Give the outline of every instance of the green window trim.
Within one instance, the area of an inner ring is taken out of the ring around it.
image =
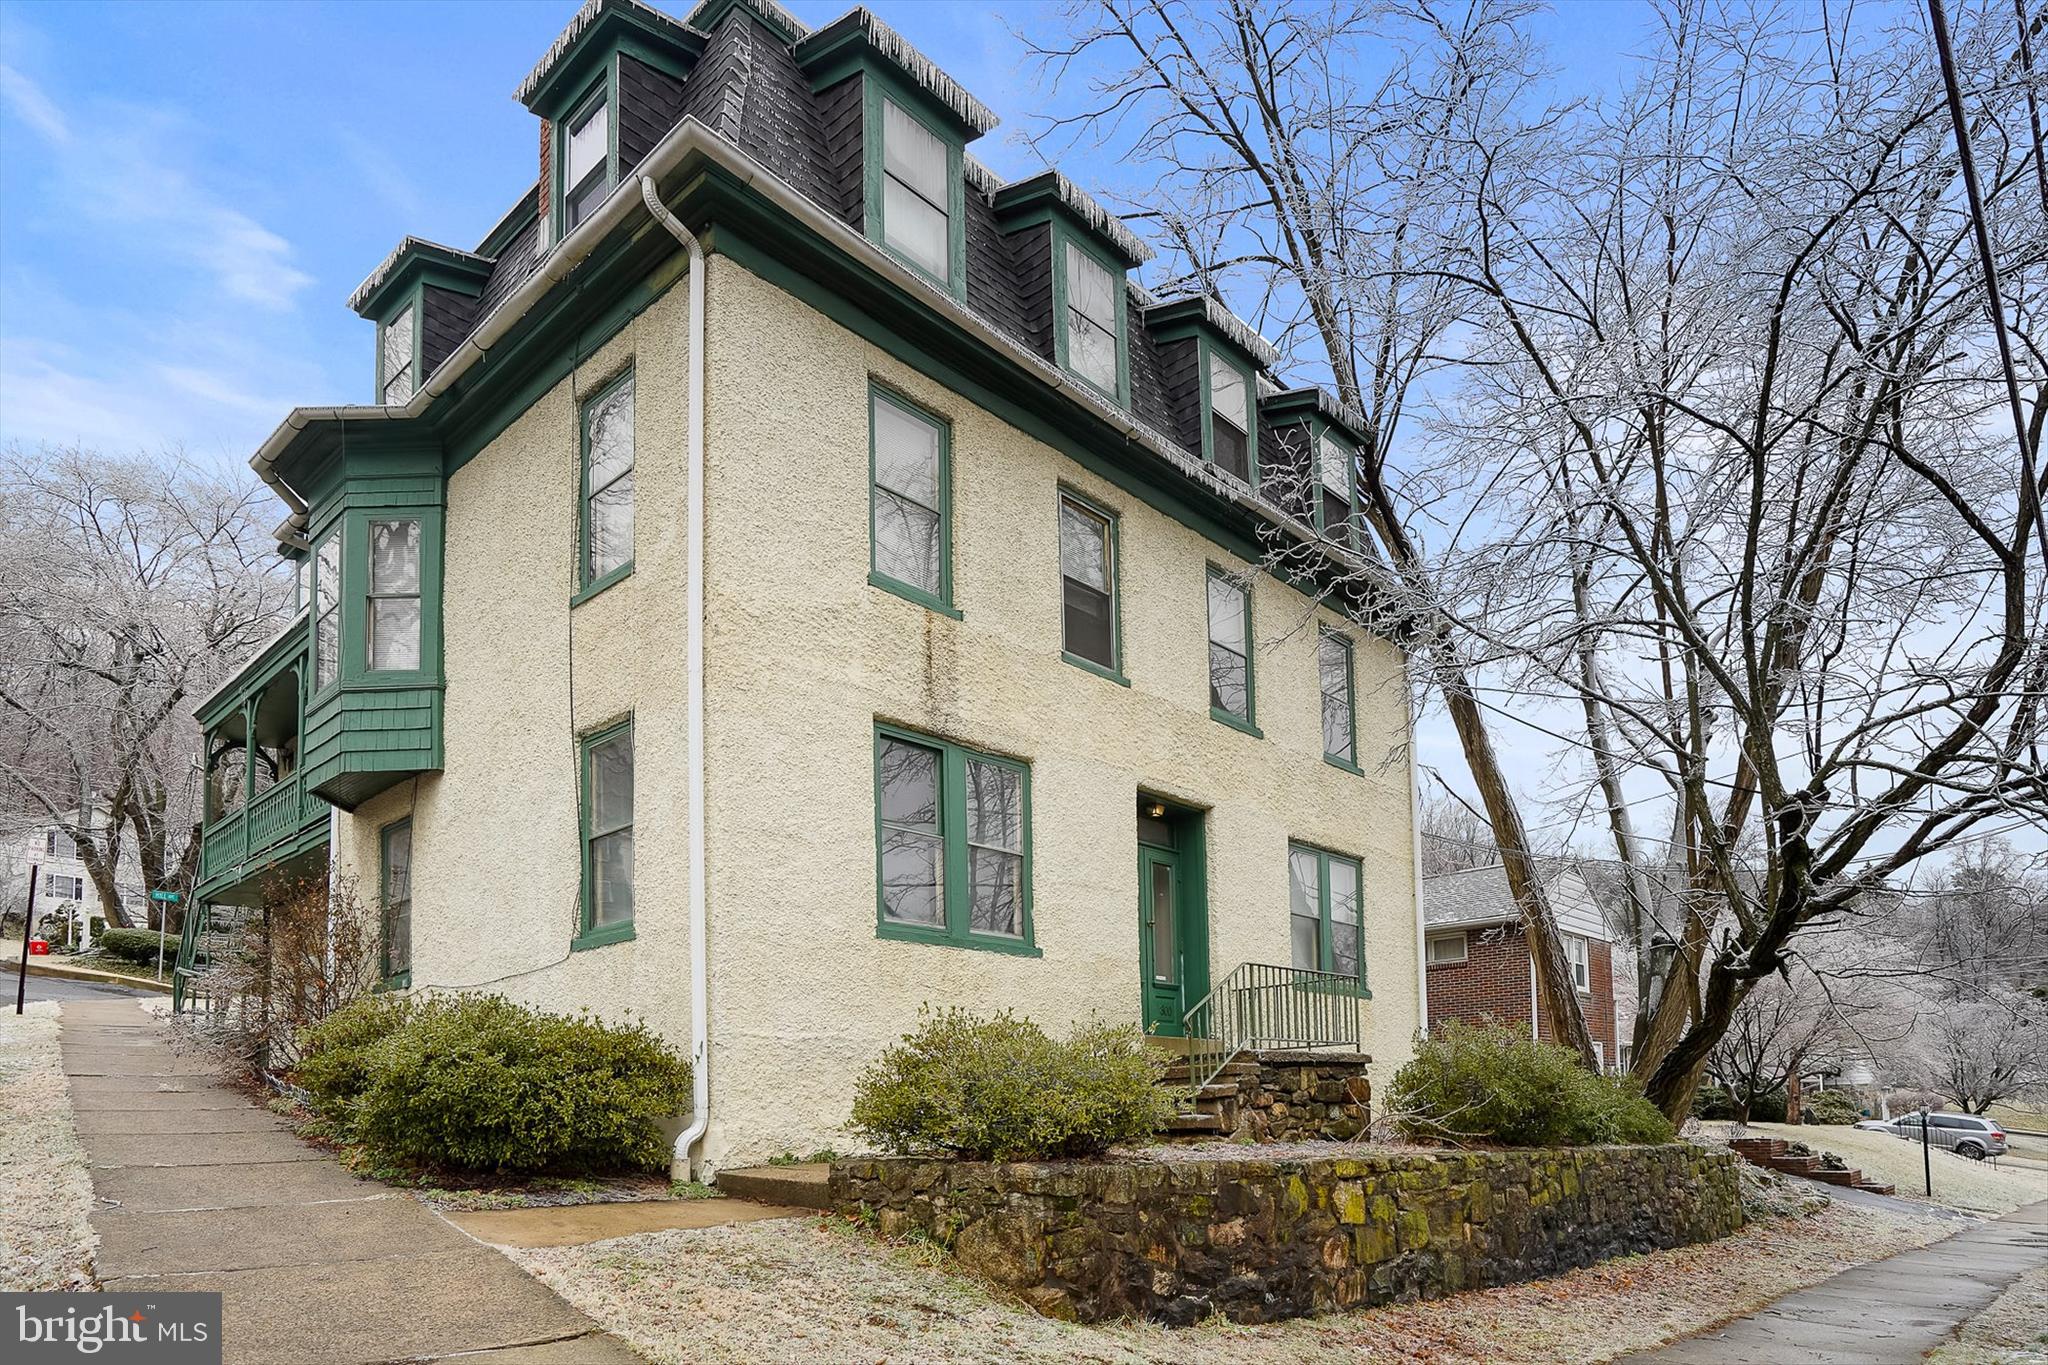
[[[1056,215],[1051,220],[1055,360],[1061,370],[1123,408],[1130,405],[1127,277],[1125,267]],[[1116,379],[1114,392],[1107,390],[1074,367],[1069,359],[1068,246],[1078,249],[1109,273],[1114,295],[1114,336],[1116,351]]]
[[[339,691],[365,692],[438,686],[441,679],[444,512],[439,505],[385,497],[373,503],[367,498],[316,524],[312,591],[315,602],[309,625],[312,661],[309,701],[323,701]],[[371,603],[380,595],[418,598],[418,665],[411,668],[371,668],[370,663]],[[411,522],[418,524],[418,587],[415,593],[372,593],[371,564],[374,523]],[[323,683],[319,676],[322,641],[332,633],[336,674]],[[323,612],[318,598],[332,583],[336,599],[330,611]],[[338,573],[320,562],[331,545]],[[334,622],[331,632],[322,628],[323,618]]]
[[[570,102],[563,116],[552,121],[549,198],[549,245],[561,242],[574,228],[567,219],[569,186],[567,179],[570,128],[600,100],[606,107],[607,133],[605,192],[598,202],[602,203],[619,186],[619,98],[618,65],[615,53],[605,59],[603,71]]]
[[[375,380],[374,395],[377,405],[401,406],[419,391],[426,378],[423,372],[423,283],[416,283],[377,321],[374,360]],[[405,397],[393,403],[386,403],[386,385],[385,340],[388,329],[409,312],[411,319],[411,382]]]
[[[1121,606],[1121,514],[1063,483],[1059,483],[1056,509],[1069,502],[1107,523],[1108,572],[1111,621],[1111,662],[1107,665],[1065,648],[1065,575],[1063,564],[1061,575],[1061,657],[1068,663],[1124,687],[1132,686],[1125,672],[1123,617]],[[1056,542],[1064,528],[1056,521]]]
[[[891,257],[964,303],[966,296],[966,261],[964,145],[960,137],[931,114],[920,98],[890,74],[870,66],[863,73],[863,125],[864,235],[888,252]],[[947,155],[948,274],[944,279],[888,243],[884,213],[884,104],[885,100],[923,127],[944,145]]]
[[[1318,911],[1320,930],[1318,936],[1319,971],[1335,975],[1331,906],[1331,866],[1336,863],[1352,870],[1358,900],[1357,906],[1358,964],[1355,985],[1347,975],[1342,989],[1364,999],[1371,999],[1365,934],[1363,862],[1358,858],[1299,840],[1290,840],[1288,844],[1289,861],[1286,874],[1291,880],[1293,859],[1298,854],[1312,856],[1316,864]],[[1292,914],[1292,894],[1290,886],[1290,918]]]
[[[1032,910],[1032,818],[1030,765],[1025,761],[964,746],[909,729],[877,721],[873,741],[875,833],[876,938],[973,949],[1034,958],[1043,956],[1035,943]],[[883,786],[882,762],[885,743],[891,741],[933,751],[939,758],[938,837],[942,845],[941,883],[944,925],[926,925],[891,919],[885,914]],[[1021,864],[1018,903],[1019,935],[1014,937],[975,931],[970,926],[971,899],[966,767],[970,761],[1009,769],[1019,775],[1021,823]]]
[[[412,831],[412,817],[409,815],[380,827],[378,835],[380,860],[379,875],[379,969],[378,990],[409,990],[411,983],[411,942],[410,923],[412,899],[412,851],[408,844],[406,884],[407,930],[406,965],[398,971],[391,970],[391,859],[390,852],[393,835],[403,832],[409,837]]]
[[[1358,539],[1357,448],[1349,439],[1337,433],[1327,422],[1317,419],[1310,427],[1309,467],[1307,472],[1312,504],[1313,523],[1318,533],[1355,549]],[[1344,525],[1336,531],[1328,526],[1322,478],[1322,448],[1325,441],[1333,442],[1345,456],[1346,484]]]
[[[600,746],[624,736],[630,754],[634,730],[631,716],[578,737],[580,866],[578,930],[570,945],[573,952],[635,939],[635,918],[601,926],[594,923],[596,870],[594,863],[594,844],[602,832],[593,831],[593,751]],[[624,828],[633,828],[631,820]]]
[[[1346,734],[1350,756],[1332,752],[1328,745],[1328,728],[1326,719],[1323,726],[1323,757],[1328,764],[1362,777],[1364,772],[1357,762],[1356,669],[1355,648],[1352,641],[1342,633],[1325,625],[1319,628],[1317,665],[1319,703],[1327,700],[1321,675],[1321,650],[1330,645],[1342,651],[1344,673]]]
[[[602,404],[635,380],[635,366],[629,362],[621,372],[603,383],[578,406],[579,466],[576,590],[571,599],[571,606],[579,605],[630,575],[635,568],[635,554],[629,552],[622,563],[598,575],[591,575],[591,550],[590,425],[591,414]],[[633,419],[630,425],[634,440],[634,464],[607,483],[606,488],[614,487],[621,479],[637,477],[637,387],[632,396]]]
[[[869,387],[869,416],[870,524],[869,584],[954,619],[964,619],[953,603],[952,423],[872,378]],[[897,413],[934,430],[937,438],[937,507],[923,510],[936,513],[938,549],[937,594],[886,572],[880,566],[876,508],[883,495],[910,501],[907,494],[881,484],[878,477],[877,450],[878,408],[884,404]]]
[[[1256,651],[1253,624],[1252,590],[1250,582],[1238,582],[1239,575],[1212,563],[1207,565],[1204,582],[1205,638],[1211,650],[1218,646],[1208,625],[1208,602],[1211,583],[1219,581],[1227,583],[1242,596],[1245,679],[1245,714],[1241,716],[1214,704],[1213,686],[1210,709],[1211,718],[1256,738],[1265,738],[1256,721]],[[1207,656],[1208,680],[1213,680],[1214,672],[1213,656]]]
[[[1255,373],[1239,357],[1204,334],[1198,334],[1198,373],[1201,408],[1201,454],[1205,463],[1216,466],[1213,424],[1215,414],[1211,395],[1211,357],[1238,373],[1245,387],[1248,428],[1246,432],[1246,483],[1255,490],[1260,486],[1260,468],[1258,442],[1258,402]]]

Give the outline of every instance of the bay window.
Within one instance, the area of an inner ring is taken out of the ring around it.
[[[416,518],[370,521],[367,657],[370,671],[418,670],[421,665],[421,522]]]

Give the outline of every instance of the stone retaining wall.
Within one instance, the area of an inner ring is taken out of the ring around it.
[[[833,1164],[830,1186],[834,1208],[872,1213],[888,1236],[918,1229],[951,1250],[962,1267],[1018,1293],[1044,1314],[1086,1322],[1132,1314],[1182,1326],[1221,1312],[1236,1322],[1260,1322],[1524,1281],[1622,1254],[1713,1240],[1742,1225],[1735,1157],[1678,1142],[1670,1145],[1486,1152],[1386,1153],[1371,1151],[1311,1160],[1216,1159],[1191,1156],[1103,1161],[999,1164],[912,1158],[857,1159]]]
[[[1362,1135],[1370,1125],[1371,1086],[1367,1074],[1371,1058],[1362,1054],[1270,1051],[1251,1054],[1258,1066],[1257,1075],[1242,1079],[1236,1120],[1229,1128],[1235,1138],[1257,1142],[1348,1141]]]

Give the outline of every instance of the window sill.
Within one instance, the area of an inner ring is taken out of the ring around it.
[[[1265,738],[1261,729],[1251,722],[1219,708],[1212,706],[1210,712],[1212,719],[1259,739]]]
[[[410,990],[411,986],[411,974],[409,969],[381,979],[374,988],[373,993],[379,993]]]
[[[584,951],[617,943],[633,941],[636,936],[634,922],[628,921],[623,923],[586,929],[571,940],[571,951]]]
[[[1363,771],[1355,762],[1326,753],[1323,755],[1325,763],[1344,771],[1361,777],[1365,775]]]
[[[570,603],[572,608],[580,605],[599,595],[610,587],[630,576],[635,568],[634,561],[629,560],[624,564],[593,581],[572,596]]]
[[[871,570],[868,577],[869,584],[915,604],[955,620],[964,620],[963,614],[957,608],[922,590],[894,579],[875,570]]]
[[[1040,958],[1043,952],[1027,939],[1011,939],[977,935],[953,936],[943,929],[929,926],[904,924],[878,919],[876,933],[878,939],[922,944],[932,946],[978,950],[1013,956]]]
[[[1118,669],[1104,665],[1066,650],[1062,650],[1062,658],[1070,664],[1127,688],[1131,686],[1130,681]]]

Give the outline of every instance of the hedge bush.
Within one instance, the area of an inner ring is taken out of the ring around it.
[[[669,1152],[663,1124],[689,1105],[691,1067],[642,1024],[610,1025],[586,1015],[543,1014],[495,996],[465,995],[407,1003],[381,996],[351,1006],[306,1033],[308,1052],[295,1074],[343,1140],[355,1143],[374,1164],[506,1173],[596,1171],[667,1165]]]
[[[1511,1146],[1566,1146],[1611,1143],[1655,1143],[1673,1140],[1672,1125],[1624,1079],[1599,1076],[1581,1067],[1571,1050],[1534,1040],[1517,1030],[1447,1022],[1418,1044],[1416,1057],[1394,1076],[1389,1100],[1398,1126],[1412,1139],[1429,1142],[1488,1142]]]
[[[857,1079],[849,1129],[894,1152],[937,1151],[971,1159],[1016,1160],[1083,1157],[1115,1146],[1148,1141],[1173,1107],[1173,1097],[1159,1084],[1165,1065],[1135,1027],[1093,1024],[1076,1027],[1064,1042],[1052,1039],[1034,1022],[1003,1012],[984,1017],[955,1008],[939,1013],[921,1010],[919,1027],[889,1049]]]
[[[109,955],[133,962],[153,967],[157,961],[160,937],[156,931],[124,928],[107,928],[95,934],[94,945]],[[177,935],[168,935],[162,940],[166,958],[175,956],[178,944]]]
[[[1857,1123],[1864,1115],[1849,1096],[1839,1091],[1825,1091],[1802,1101],[1802,1121],[1807,1124],[1826,1125],[1847,1125]]]
[[[1695,1094],[1693,1113],[1695,1117],[1710,1120],[1733,1120],[1738,1116],[1734,1098],[1724,1089],[1715,1085],[1702,1085]],[[1752,1103],[1747,1121],[1761,1123],[1783,1123],[1787,1116],[1787,1096],[1781,1086],[1759,1094]]]

